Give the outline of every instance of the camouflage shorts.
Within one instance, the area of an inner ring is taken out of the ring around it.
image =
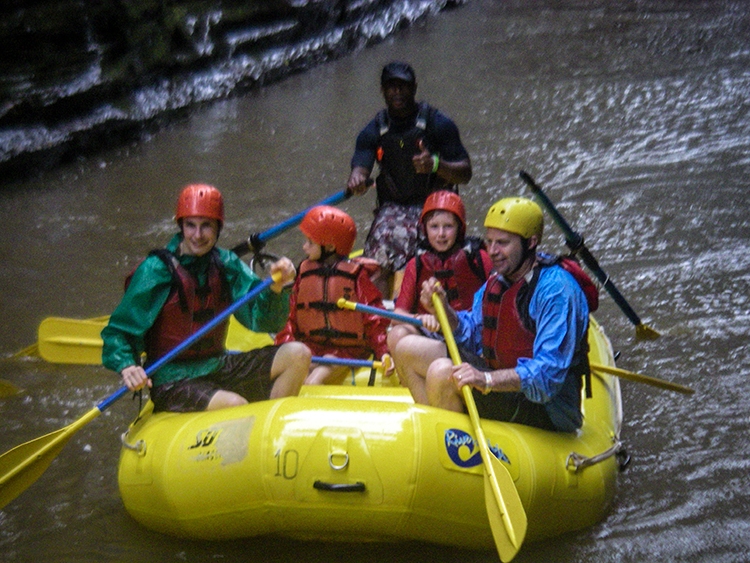
[[[396,271],[404,268],[409,259],[415,255],[418,241],[421,236],[419,222],[422,206],[409,206],[392,203],[386,203],[375,210],[375,218],[372,224],[364,245],[364,256],[375,259],[382,268],[391,271]]]

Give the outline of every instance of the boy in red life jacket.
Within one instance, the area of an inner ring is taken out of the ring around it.
[[[306,239],[302,247],[307,257],[300,265],[290,300],[290,312],[285,328],[276,335],[276,345],[298,340],[307,345],[314,355],[358,359],[365,359],[374,354],[376,358],[381,358],[387,368],[383,376],[390,376],[393,370],[392,362],[387,353],[386,334],[389,322],[382,317],[339,308],[336,301],[341,298],[381,308],[383,307],[381,294],[370,279],[370,272],[364,262],[347,259],[356,238],[356,225],[348,214],[332,206],[316,206],[308,211],[299,226]],[[312,364],[305,384],[341,384],[349,371],[347,366],[321,365]]]
[[[466,237],[466,216],[464,204],[458,194],[442,189],[429,195],[423,207],[420,222],[427,239],[418,249],[416,256],[407,263],[403,280],[395,305],[395,312],[406,315],[412,314],[421,320],[427,330],[440,331],[437,321],[419,301],[423,282],[434,277],[440,281],[444,288],[450,305],[455,310],[471,309],[474,294],[486,281],[492,269],[492,263],[480,239],[476,237]],[[420,330],[412,325],[394,322],[388,337],[389,350],[393,350],[403,337],[410,334],[420,334]]]
[[[228,320],[206,334],[176,358],[148,376],[140,362],[142,353],[146,352],[147,364],[152,363],[184,341],[231,304],[245,295],[261,281],[236,254],[216,246],[224,219],[223,197],[215,187],[203,184],[185,186],[179,197],[175,217],[180,230],[165,247],[152,252],[141,262],[127,282],[126,291],[103,331],[103,365],[121,375],[125,385],[134,392],[148,386],[155,411],[181,412],[211,410],[245,404],[251,401],[297,395],[308,370],[311,354],[306,347],[297,343],[267,347],[239,354],[226,354],[224,347]],[[282,258],[271,266],[271,273],[281,272],[282,278],[234,313],[238,321],[251,330],[266,332],[278,330],[288,314],[288,290],[284,288],[295,278],[295,265],[287,258]]]

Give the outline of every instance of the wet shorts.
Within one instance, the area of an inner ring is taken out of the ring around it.
[[[482,418],[522,424],[548,430],[557,430],[551,420],[544,405],[530,401],[522,392],[494,392],[486,395],[474,388],[472,390],[478,414]],[[461,354],[463,360],[479,370],[486,371],[490,369],[485,359],[462,349]]]
[[[231,391],[240,395],[250,402],[269,399],[272,386],[270,377],[272,365],[279,346],[268,346],[246,352],[226,355],[223,366],[215,372],[205,376],[181,380],[160,385],[151,389],[150,397],[154,404],[154,411],[184,412],[201,411],[205,410],[214,394],[220,390]]]
[[[415,255],[420,236],[419,221],[423,206],[407,206],[388,202],[375,209],[375,218],[371,226],[364,245],[364,256],[375,259],[383,269],[393,272],[403,269],[410,258]]]

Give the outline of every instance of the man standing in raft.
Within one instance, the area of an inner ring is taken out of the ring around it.
[[[310,350],[300,343],[271,346],[239,354],[226,354],[224,346],[228,321],[214,329],[169,363],[159,369],[149,378],[140,363],[141,353],[146,352],[146,364],[152,363],[182,342],[234,302],[245,295],[262,281],[232,252],[216,246],[224,219],[223,199],[220,191],[210,185],[194,184],[185,187],[179,196],[175,218],[180,230],[164,248],[152,251],[129,278],[124,296],[103,331],[103,365],[121,374],[124,384],[134,392],[148,385],[155,410],[180,412],[210,410],[240,405],[253,401],[298,394],[310,364]],[[293,281],[296,273],[293,263],[287,258],[282,258],[271,266],[271,274],[279,272],[282,278],[244,307],[234,313],[237,320],[252,331],[269,332],[280,329],[288,313],[289,293],[284,287]]]
[[[536,253],[543,231],[543,211],[532,201],[517,196],[497,201],[487,212],[485,243],[495,271],[475,295],[472,310],[457,312],[446,304],[445,309],[464,362],[456,367],[448,357],[445,344],[438,340],[416,335],[403,337],[392,352],[397,369],[417,402],[464,413],[461,387],[471,385],[480,417],[524,424],[550,430],[573,432],[582,425],[581,400],[582,379],[589,375],[587,333],[589,312],[598,305],[597,289],[575,260]],[[434,313],[431,298],[436,291],[445,304],[445,292],[433,277],[422,285],[421,300],[424,307]]]
[[[415,101],[417,86],[414,70],[407,63],[395,61],[384,66],[381,75],[381,89],[386,105],[359,133],[351,163],[351,173],[347,183],[348,189],[358,194],[364,194],[369,187],[367,183],[376,161],[380,167],[376,181],[377,199],[374,219],[364,245],[364,255],[374,259],[381,265],[382,273],[376,283],[384,296],[397,295],[403,268],[416,251],[420,213],[428,195],[434,191],[447,189],[456,192],[456,184],[465,184],[471,179],[472,169],[468,153],[461,142],[458,128],[452,120],[426,103]],[[394,275],[392,293],[389,286]]]

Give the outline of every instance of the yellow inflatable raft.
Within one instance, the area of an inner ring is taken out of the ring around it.
[[[157,531],[195,539],[224,539],[276,534],[302,539],[352,541],[418,540],[447,545],[493,549],[494,544],[485,507],[482,463],[468,416],[414,404],[406,389],[394,387],[352,386],[304,387],[299,397],[261,402],[215,412],[180,414],[150,414],[148,406],[124,436],[119,469],[119,488],[127,511],[142,525]],[[483,428],[492,451],[505,464],[514,481],[528,517],[527,540],[534,540],[593,525],[603,517],[615,491],[622,403],[617,379],[597,372],[592,377],[592,397],[583,399],[584,425],[577,435],[554,433],[510,423],[483,421]],[[614,365],[609,340],[594,320],[589,335],[592,363]]]

